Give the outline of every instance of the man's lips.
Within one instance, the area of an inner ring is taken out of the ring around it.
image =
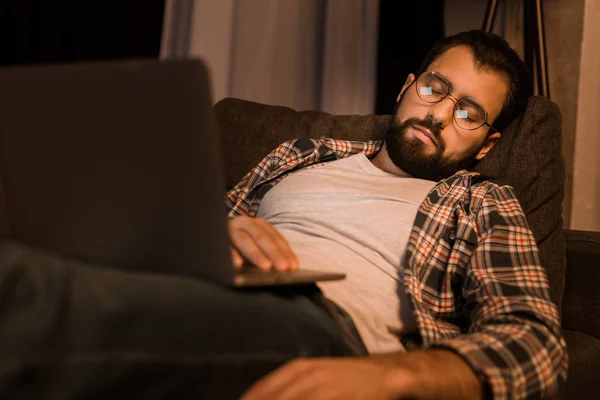
[[[419,125],[411,125],[411,127],[420,133],[431,141],[433,145],[438,146],[437,140],[430,130]],[[423,138],[420,138],[422,141],[427,142],[427,139]]]

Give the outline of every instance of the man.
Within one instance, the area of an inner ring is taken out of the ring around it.
[[[487,155],[508,122],[521,112],[528,93],[523,63],[499,37],[470,31],[441,41],[428,55],[419,74],[407,78],[384,142],[359,143],[329,139],[291,141],[274,150],[226,196],[231,209],[230,232],[234,264],[239,267],[244,259],[262,268],[292,269],[303,268],[343,270],[348,275],[345,281],[267,290],[234,290],[188,277],[90,267],[6,241],[0,244],[0,278],[2,299],[0,311],[0,398],[231,398],[262,399],[523,398],[552,397],[566,377],[567,358],[556,306],[550,300],[547,278],[539,262],[535,242],[513,190],[462,170]]]
[[[501,130],[524,109],[528,93],[526,68],[514,51],[499,37],[472,30],[440,41],[428,54],[417,77],[410,73],[398,98],[384,142],[355,143],[330,139],[290,141],[276,148],[228,194],[233,261],[239,268],[245,259],[263,269],[295,270],[300,267],[346,272],[346,281],[318,285],[326,296],[350,315],[371,357],[348,359],[317,359],[292,362],[263,379],[247,393],[247,398],[479,398],[483,396],[521,398],[553,395],[566,375],[567,358],[563,339],[560,335],[558,309],[551,303],[546,275],[539,263],[535,241],[512,189],[463,171],[484,157],[501,137]],[[406,352],[403,339],[416,333],[426,350]]]

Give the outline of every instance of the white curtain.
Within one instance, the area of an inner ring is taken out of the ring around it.
[[[582,40],[582,50],[578,96],[577,123],[574,157],[574,173],[572,223],[572,228],[584,230],[600,231],[600,137],[597,130],[600,125],[600,114],[598,110],[600,103],[600,52],[600,27],[597,23],[600,19],[600,3],[595,0],[586,0]]]
[[[201,57],[205,60],[211,73],[214,101],[227,97],[235,97],[270,104],[285,105],[299,110],[318,109],[337,114],[368,114],[374,111],[375,99],[379,0],[167,0],[161,54],[163,58],[184,56]]]

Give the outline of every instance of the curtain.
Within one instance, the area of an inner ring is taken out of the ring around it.
[[[163,58],[188,56],[204,58],[211,73],[214,101],[227,97],[236,97],[264,103],[288,106],[297,109],[316,109],[338,114],[365,114],[373,112],[376,81],[377,35],[379,0],[167,0],[161,54]]]
[[[600,4],[596,1],[586,0],[583,26],[581,62],[578,91],[577,128],[574,148],[573,201],[571,226],[575,229],[583,230],[600,231],[600,138],[598,134],[598,128],[600,124],[600,115],[597,110],[600,103],[600,78],[598,73],[600,69],[600,27],[597,23],[600,19]]]

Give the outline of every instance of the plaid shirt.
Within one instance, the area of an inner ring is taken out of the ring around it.
[[[559,382],[566,379],[568,362],[565,342],[561,335],[558,309],[551,301],[546,273],[539,261],[537,245],[513,189],[484,180],[477,174],[461,171],[453,176],[438,183],[430,192],[419,208],[405,252],[403,280],[408,298],[412,303],[423,347],[448,349],[460,355],[472,368],[495,399],[520,398],[544,398],[557,396]],[[268,155],[225,196],[231,217],[244,214],[255,217],[262,199],[269,189],[286,177],[289,172],[318,165],[361,152],[371,159],[382,147],[382,141],[354,142],[322,138],[318,140],[298,139],[283,143]]]

